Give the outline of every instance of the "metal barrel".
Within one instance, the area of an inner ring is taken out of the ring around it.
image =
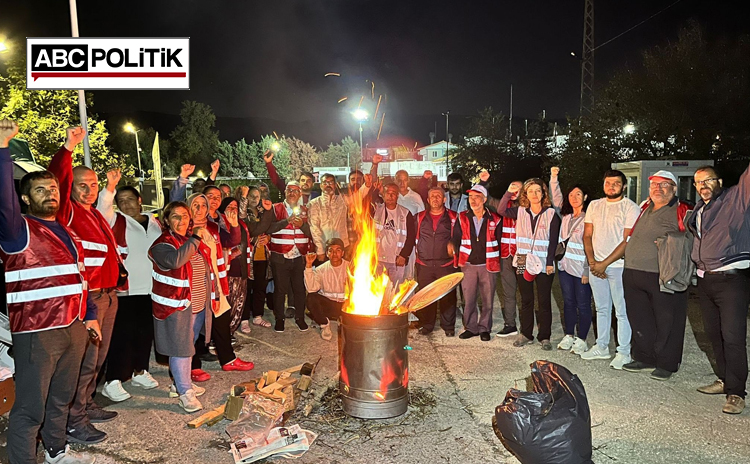
[[[383,419],[397,416],[406,413],[408,405],[408,314],[375,316],[366,316],[343,313],[340,319],[339,330],[339,346],[340,390],[342,394],[344,411],[351,416],[366,419]]]

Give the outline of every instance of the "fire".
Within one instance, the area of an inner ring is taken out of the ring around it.
[[[343,311],[350,313],[361,315],[375,316],[387,313],[394,308],[391,302],[398,304],[415,284],[413,281],[405,281],[397,290],[378,262],[377,249],[377,234],[374,223],[369,210],[369,204],[365,205],[357,193],[352,193],[349,202],[353,225],[359,236],[359,240],[352,261],[347,284],[347,299],[344,306]]]

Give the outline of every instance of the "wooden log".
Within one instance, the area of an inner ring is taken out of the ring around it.
[[[225,409],[225,404],[222,405],[202,415],[197,418],[190,421],[187,424],[189,428],[197,428],[206,423],[219,416],[223,416]]]
[[[285,387],[296,384],[299,380],[296,378],[288,377],[283,379],[277,380],[276,384],[277,383],[279,384],[283,387]]]
[[[273,382],[275,383],[270,384],[259,390],[260,391],[264,393],[271,394],[275,391],[284,387],[285,386],[277,382]]]
[[[296,366],[295,366],[285,369],[282,371],[280,372],[287,372],[291,374],[293,374],[298,373],[303,366],[305,364],[300,364]]]
[[[266,384],[269,385],[274,383],[277,381],[279,373],[276,371],[271,370],[267,372],[266,379]]]
[[[300,379],[299,383],[297,384],[297,388],[303,391],[307,391],[311,384],[312,380],[311,376],[303,375]]]

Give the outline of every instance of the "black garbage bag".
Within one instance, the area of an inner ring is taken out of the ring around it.
[[[536,361],[530,365],[534,392],[529,392],[511,389],[507,392],[504,402],[496,408],[492,422],[494,431],[505,447],[509,451],[523,464],[592,464],[592,448],[590,412],[584,388],[579,378],[564,367],[548,361]]]

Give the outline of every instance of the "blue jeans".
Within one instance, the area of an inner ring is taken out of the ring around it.
[[[593,275],[590,276],[590,284],[596,306],[598,335],[597,344],[602,348],[609,348],[612,311],[613,304],[617,321],[617,335],[618,341],[617,352],[626,355],[630,355],[632,330],[628,319],[622,278],[623,267],[611,267],[606,268],[607,279],[600,279]]]
[[[191,365],[192,357],[169,357],[169,364],[170,370],[173,376],[177,392],[181,395],[185,394],[187,390],[192,389],[191,370]],[[193,329],[193,345],[196,341],[205,322],[206,312],[205,310],[192,315]]]
[[[564,326],[566,335],[575,335],[576,324],[578,327],[578,337],[584,340],[586,340],[592,321],[592,313],[591,300],[592,296],[590,284],[583,284],[580,277],[574,276],[563,271],[559,271],[559,280],[564,301]]]

